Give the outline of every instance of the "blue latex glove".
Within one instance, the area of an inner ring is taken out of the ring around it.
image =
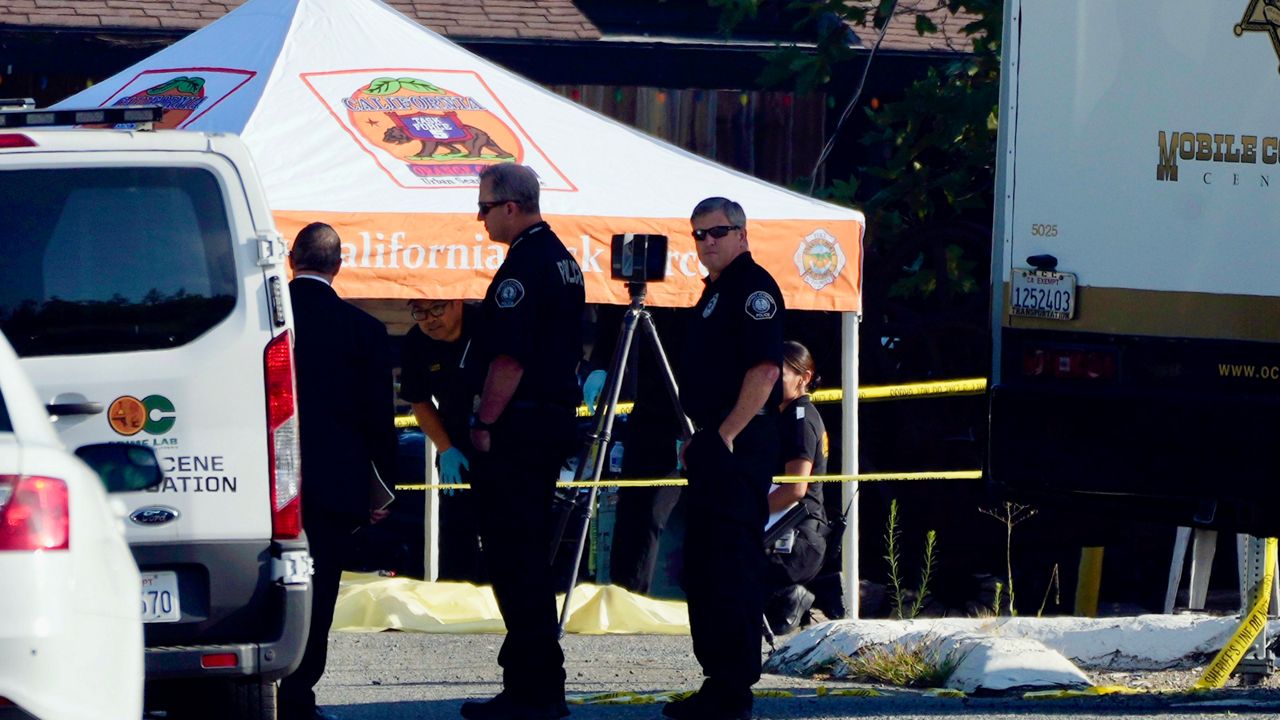
[[[603,370],[595,370],[590,373],[583,382],[583,391],[584,401],[591,414],[595,413],[599,397],[604,387],[607,377],[607,372]]]
[[[469,469],[469,462],[462,452],[456,447],[452,447],[439,455],[439,464],[441,480],[443,484],[461,484],[463,480],[461,474],[462,469]]]

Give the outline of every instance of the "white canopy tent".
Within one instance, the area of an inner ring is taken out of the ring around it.
[[[671,237],[667,281],[650,287],[649,300],[654,305],[688,306],[697,298],[705,270],[697,263],[687,217],[696,201],[713,194],[733,198],[746,208],[752,253],[780,282],[788,308],[843,311],[844,357],[843,472],[857,469],[857,314],[860,310],[862,214],[793,193],[683,151],[599,115],[468,52],[376,0],[250,0],[216,22],[114,76],[60,103],[64,107],[159,104],[167,108],[162,127],[240,134],[251,149],[277,223],[286,238],[316,219],[333,225],[343,238],[344,268],[335,287],[350,298],[480,297],[503,257],[504,247],[487,242],[475,215],[477,175],[488,164],[515,161],[531,166],[543,181],[542,213],[581,262],[591,302],[626,304],[625,285],[608,280],[608,239],[615,233],[658,233]],[[857,599],[856,513],[852,513],[845,557],[853,605]]]

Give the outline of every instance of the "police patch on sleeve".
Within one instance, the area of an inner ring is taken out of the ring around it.
[[[517,280],[512,278],[503,281],[498,287],[495,294],[495,301],[498,307],[503,308],[510,308],[514,307],[522,300],[525,295],[525,290],[522,284]]]
[[[775,316],[778,307],[776,302],[772,296],[766,291],[756,291],[749,296],[747,300],[745,309],[748,315],[754,319],[758,320],[769,319]]]

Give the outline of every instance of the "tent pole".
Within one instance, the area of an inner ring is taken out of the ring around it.
[[[841,437],[842,474],[857,475],[859,466],[858,425],[859,334],[860,314],[855,312],[845,312],[841,315],[842,353],[841,385],[843,389]],[[859,618],[859,539],[858,482],[841,483],[841,508],[848,507],[847,523],[842,541],[842,558],[845,583],[845,604],[849,618]]]
[[[424,548],[423,565],[424,581],[435,582],[439,576],[439,490],[430,487],[425,493],[424,522]],[[424,476],[428,485],[433,486],[439,483],[438,472],[436,468],[436,452],[434,444],[428,436],[425,443],[426,450],[424,454],[425,461]]]

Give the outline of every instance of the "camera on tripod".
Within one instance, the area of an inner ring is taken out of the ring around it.
[[[667,266],[668,237],[664,235],[627,233],[613,235],[611,243],[611,279],[635,283],[664,280]]]

